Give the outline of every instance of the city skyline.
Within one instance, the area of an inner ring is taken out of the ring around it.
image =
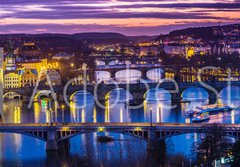
[[[236,23],[240,20],[238,18],[240,5],[239,0],[230,0],[226,1],[220,0],[213,0],[206,2],[202,0],[193,1],[191,0],[178,0],[174,1],[166,0],[162,1],[154,0],[149,1],[131,0],[102,0],[82,1],[78,0],[74,1],[68,0],[70,1],[60,0],[56,5],[56,1],[48,0],[44,0],[40,2],[36,2],[31,0],[19,0],[11,2],[5,0],[0,2],[1,6],[0,13],[1,22],[0,33],[30,33],[34,34],[41,33],[66,33],[68,34],[86,32],[116,32],[131,36],[138,35],[157,35],[160,33],[167,33],[172,30],[190,27],[209,26],[218,25],[219,21],[222,24],[229,24]]]

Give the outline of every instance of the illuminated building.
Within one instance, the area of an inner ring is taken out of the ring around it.
[[[29,60],[34,59],[41,59],[42,57],[42,53],[39,47],[36,46],[34,42],[27,42],[25,43],[24,43],[22,47],[19,49],[19,53],[18,53],[20,58]]]
[[[40,59],[42,60],[38,59],[40,60],[35,60],[25,61],[17,62],[17,66],[24,69],[28,70],[35,69],[39,72],[43,69],[46,69],[47,67],[47,59]]]
[[[16,71],[7,71],[6,73],[5,71],[4,78],[4,87],[7,88],[20,88],[22,84],[21,83],[21,75]]]
[[[174,55],[185,55],[185,46],[181,45],[164,45],[164,50],[167,54]]]
[[[16,70],[15,58],[13,54],[13,47],[11,41],[10,42],[10,49],[5,57],[5,70],[7,71],[11,71]]]
[[[15,59],[12,53],[10,51],[10,54],[9,52],[5,58],[5,62],[6,70],[7,71],[17,70],[16,69]]]
[[[189,47],[187,48],[186,49],[186,57],[187,59],[192,57],[193,55],[194,57],[194,48],[193,47]]]
[[[32,69],[33,70],[27,69],[26,69],[21,72],[23,72],[22,75],[22,87],[29,86],[35,86],[37,82],[38,76],[37,71]]]

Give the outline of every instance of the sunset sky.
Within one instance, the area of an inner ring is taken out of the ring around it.
[[[240,0],[172,0],[0,0],[0,33],[65,33],[94,32],[118,32],[127,35],[157,35],[161,33],[166,33],[172,30],[193,26],[198,26],[217,25],[219,21],[223,24],[234,23],[239,23],[240,15]]]

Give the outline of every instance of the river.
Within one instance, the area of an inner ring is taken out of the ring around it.
[[[185,99],[191,100],[191,104],[179,104],[177,108],[170,109],[171,104],[170,100],[171,96],[167,91],[162,89],[156,90],[150,90],[146,95],[147,99],[144,103],[143,107],[139,109],[130,109],[124,104],[127,96],[130,100],[132,96],[123,90],[113,91],[109,94],[109,98],[106,103],[106,109],[102,109],[95,105],[93,96],[87,93],[87,106],[83,108],[77,108],[83,104],[83,92],[76,93],[70,109],[66,105],[60,104],[62,108],[59,110],[55,109],[55,105],[45,99],[40,100],[34,103],[31,109],[27,108],[27,103],[22,100],[13,100],[4,102],[3,123],[43,123],[50,122],[50,119],[55,122],[150,122],[150,110],[152,110],[152,118],[153,122],[164,122],[191,123],[191,118],[189,118],[185,111],[192,108],[208,103],[208,96],[207,92],[200,88],[192,87],[183,92],[182,97]],[[148,161],[148,153],[146,150],[146,142],[136,138],[121,134],[104,134],[115,137],[116,141],[108,143],[100,143],[96,141],[97,136],[104,135],[100,133],[87,134],[79,135],[70,139],[70,147],[69,152],[61,152],[56,155],[50,155],[45,152],[45,142],[26,136],[18,134],[0,134],[0,166],[32,166],[36,167],[45,166],[62,166],[64,167],[73,166],[144,166]],[[166,142],[167,149],[165,151],[166,157],[162,160],[159,155],[158,159],[165,162],[169,161],[172,157],[181,155],[187,159],[187,162],[194,158],[193,149],[193,145],[199,134],[188,134],[168,138]],[[226,88],[222,90],[219,96],[220,98],[219,103],[228,104],[236,107],[240,106],[240,87],[231,87],[231,90]],[[227,123],[236,124],[240,122],[240,110],[236,109],[229,112],[221,113],[211,116],[209,123]],[[116,105],[112,107],[109,106],[113,104],[117,96],[117,93],[120,93],[120,99]],[[157,91],[157,97],[154,96]],[[50,115],[50,107],[52,110]]]

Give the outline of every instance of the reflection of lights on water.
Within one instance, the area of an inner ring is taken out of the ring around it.
[[[190,122],[191,124],[190,118],[187,117],[185,120],[185,123],[189,124]]]
[[[13,134],[14,140],[14,146],[16,147],[16,151],[19,153],[20,153],[22,145],[22,135],[18,134]]]
[[[194,142],[196,143],[198,139],[198,137],[197,133],[194,133]]]
[[[39,103],[35,102],[34,105],[34,118],[35,122],[39,122],[40,114],[41,109]]]
[[[50,110],[46,110],[46,122],[49,123],[50,123]]]
[[[162,107],[163,107],[161,103],[159,103],[156,109],[156,122],[157,122],[161,123],[162,121]]]
[[[14,112],[14,123],[20,123],[21,121],[21,112],[20,107],[15,107]]]
[[[76,116],[77,118],[76,113],[76,103],[72,102],[70,102],[70,114],[73,121],[74,122],[76,122]]]
[[[94,107],[93,116],[93,122],[96,123],[97,121],[97,114],[96,107]]]
[[[41,103],[42,107],[46,107],[47,105],[47,101],[45,100],[41,100]]]
[[[147,100],[144,100],[143,104],[144,112],[144,116],[146,119],[147,109]]]
[[[110,108],[109,105],[110,107],[109,102],[110,104],[109,100],[106,100],[106,104],[105,115],[105,122],[109,122],[109,116]]]
[[[186,134],[186,139],[191,139],[192,138],[192,134]]]
[[[231,123],[234,124],[235,124],[235,110],[232,110],[231,113]]]
[[[120,108],[120,122],[123,122],[123,110],[124,109]]]
[[[85,120],[85,110],[83,108],[81,112],[82,121],[84,124]]]

